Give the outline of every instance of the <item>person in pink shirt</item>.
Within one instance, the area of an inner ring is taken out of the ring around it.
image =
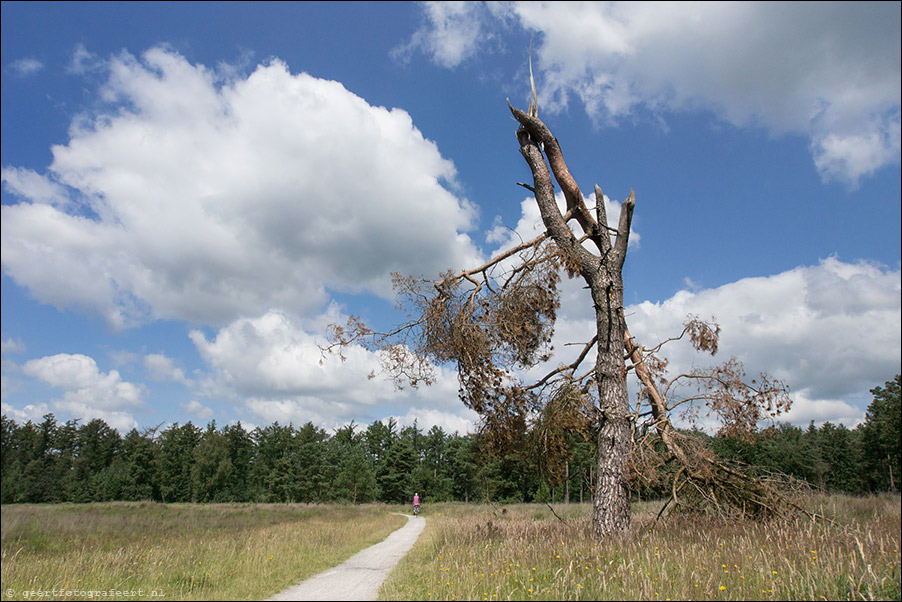
[[[414,514],[417,515],[419,511],[420,499],[417,492],[414,496],[413,498]]]

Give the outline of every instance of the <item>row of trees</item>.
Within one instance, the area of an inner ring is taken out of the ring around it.
[[[589,501],[597,465],[594,444],[574,433],[564,448],[551,455],[539,442],[540,429],[523,427],[504,456],[488,453],[479,435],[448,434],[437,426],[425,432],[416,425],[402,428],[393,420],[374,423],[365,428],[352,423],[331,434],[309,422],[299,428],[277,424],[248,431],[238,424],[218,428],[213,422],[204,429],[190,423],[127,433],[124,437],[101,420],[59,422],[50,414],[39,423],[18,424],[2,416],[2,503],[80,502],[122,500],[156,500],[166,502],[371,502],[406,503],[416,491],[428,501]],[[899,477],[900,437],[900,376],[874,390],[866,421],[853,429],[827,423],[802,429],[788,423],[755,432],[752,437],[707,436],[699,432],[690,433],[720,457],[801,479],[820,489],[858,494],[896,489]],[[633,494],[649,498],[663,493],[645,488],[641,479],[634,479]]]
[[[79,426],[75,420],[60,425],[51,414],[39,424],[28,422],[20,427],[4,416],[2,420],[2,502],[76,502],[118,500],[157,500],[165,502],[321,502],[343,500],[355,503],[373,501],[400,502],[413,495],[413,486],[432,490],[442,499],[466,498],[474,487],[468,478],[452,480],[451,475],[468,475],[473,439],[447,435],[437,427],[424,434],[417,426],[399,429],[396,422],[376,422],[362,431],[353,422],[331,435],[309,422],[300,428],[277,424],[248,431],[239,423],[218,429],[214,421],[204,429],[191,423],[174,424],[163,430],[130,431],[123,437],[99,418]]]

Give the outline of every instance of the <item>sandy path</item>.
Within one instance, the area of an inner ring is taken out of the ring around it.
[[[425,527],[424,517],[404,515],[408,518],[407,524],[389,535],[385,540],[358,553],[343,564],[319,574],[268,599],[281,600],[312,601],[375,600],[382,583],[397,563],[411,548]]]

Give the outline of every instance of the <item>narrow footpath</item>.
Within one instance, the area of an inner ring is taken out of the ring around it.
[[[405,556],[414,544],[425,527],[426,522],[424,517],[406,515],[408,520],[406,525],[390,534],[385,540],[358,553],[342,564],[317,575],[270,598],[274,601],[342,601],[376,600],[380,586],[401,558]]]

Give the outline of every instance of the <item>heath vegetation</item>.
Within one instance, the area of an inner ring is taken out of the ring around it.
[[[287,504],[201,504],[118,503],[2,506],[2,599],[143,599],[190,600],[263,599],[343,561],[361,549],[373,545],[404,524],[405,518],[391,514],[384,506],[314,506]]]
[[[747,600],[898,600],[900,596],[900,505],[898,496],[859,498],[843,496],[815,496],[801,502],[812,512],[824,516],[826,520],[797,517],[767,521],[726,521],[694,515],[671,515],[665,522],[654,522],[661,503],[634,503],[631,531],[628,539],[599,542],[592,537],[589,505],[538,505],[484,506],[444,505],[427,511],[427,530],[382,588],[380,600],[657,600],[680,599]]]
[[[781,600],[898,600],[900,596],[900,500],[896,495],[861,497],[812,495],[798,501],[819,519],[796,516],[762,521],[734,520],[676,513],[657,521],[662,502],[634,502],[631,530],[627,539],[599,542],[592,537],[591,504],[427,504],[423,508],[427,529],[383,585],[381,600],[664,600],[668,599]],[[2,518],[2,599],[15,600],[38,597],[77,600],[97,598],[100,592],[129,592],[129,598],[182,600],[263,599],[339,563],[403,525],[406,519],[395,514],[408,508],[389,505],[201,504],[118,503],[3,506]]]

